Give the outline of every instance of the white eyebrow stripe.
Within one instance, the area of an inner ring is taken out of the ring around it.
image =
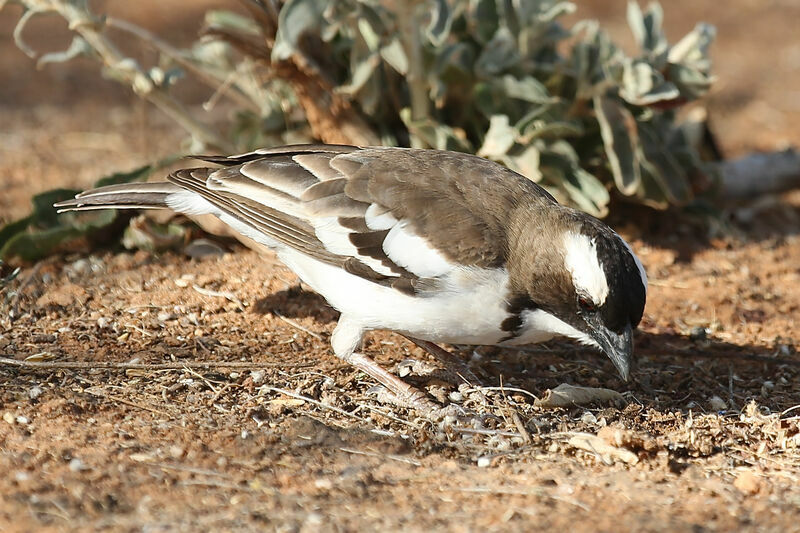
[[[573,283],[577,292],[586,294],[592,299],[593,303],[599,306],[603,305],[609,293],[609,288],[605,273],[599,261],[595,241],[586,235],[567,232],[564,238],[564,243],[566,251],[565,258],[565,266],[572,276]]]

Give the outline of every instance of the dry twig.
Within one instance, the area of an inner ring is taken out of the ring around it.
[[[111,370],[148,370],[152,371],[165,370],[206,369],[229,368],[298,368],[312,366],[315,363],[261,363],[257,362],[191,361],[168,363],[142,363],[108,362],[58,361],[43,362],[27,361],[22,361],[10,358],[0,357],[0,365],[32,369],[71,369],[94,370],[100,369]]]

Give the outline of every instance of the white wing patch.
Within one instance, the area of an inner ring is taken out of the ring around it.
[[[397,276],[399,275],[383,264],[379,260],[359,254],[356,246],[352,244],[349,237],[352,231],[339,224],[337,217],[323,217],[325,218],[312,219],[316,236],[323,244],[326,249],[333,253],[346,256],[355,257],[375,271],[380,274],[388,276]]]
[[[587,294],[597,306],[602,306],[609,292],[607,280],[597,255],[596,242],[585,235],[566,232],[564,239],[566,252],[565,259],[565,266],[572,275],[573,283],[577,292]]]
[[[365,215],[365,222],[368,228],[378,231],[391,229],[397,224],[398,220],[385,208],[377,204],[373,203],[367,209]]]
[[[412,273],[422,278],[442,276],[450,272],[455,267],[439,251],[429,245],[427,241],[413,233],[403,221],[394,225],[387,235],[383,243],[383,250],[392,261]]]

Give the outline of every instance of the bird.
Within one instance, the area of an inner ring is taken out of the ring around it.
[[[365,334],[374,330],[389,330],[405,336],[446,364],[474,378],[466,364],[438,344],[512,346],[543,342],[560,335],[604,352],[627,382],[633,355],[633,332],[643,316],[648,282],[644,267],[627,242],[600,220],[561,203],[534,181],[498,163],[471,154],[428,149],[317,144],[265,148],[234,156],[191,156],[203,164],[173,172],[166,181],[111,185],[89,190],[54,205],[61,211],[115,208],[167,208],[189,216],[212,215],[238,233],[275,251],[279,259],[341,314],[330,340],[334,355],[372,377],[390,392],[396,403],[429,414],[442,408],[422,391],[389,372],[360,351]]]

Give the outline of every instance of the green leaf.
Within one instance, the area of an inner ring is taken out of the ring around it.
[[[507,153],[516,140],[517,132],[509,123],[509,118],[505,115],[495,115],[490,118],[490,124],[483,141],[482,145],[478,151],[477,155],[490,158],[499,158]]]
[[[640,48],[644,51],[652,58],[664,54],[668,47],[666,38],[662,30],[663,20],[663,10],[657,2],[651,2],[648,6],[647,10],[643,13],[636,1],[629,1],[628,5],[627,14],[628,22],[636,41]]]
[[[1,250],[13,236],[26,230],[35,220],[35,216],[33,214],[9,223],[0,228],[0,248]]]
[[[379,55],[376,53],[356,60],[355,64],[351,70],[352,77],[348,84],[337,87],[336,91],[342,93],[352,95],[358,93],[370,79],[380,63]]]
[[[572,121],[556,121],[552,122],[538,121],[532,121],[524,131],[522,136],[519,142],[529,142],[538,138],[546,138],[559,139],[582,136],[585,131],[582,125],[579,121],[574,120]]]
[[[507,96],[528,102],[538,104],[546,104],[558,101],[550,95],[546,87],[539,81],[532,76],[525,76],[519,79],[509,74],[504,76],[497,82]]]
[[[300,40],[305,33],[317,30],[326,23],[323,16],[327,4],[326,0],[288,0],[281,9],[279,15],[278,28],[272,53],[272,61],[279,61],[286,60],[293,54],[300,51],[299,46]]]
[[[674,64],[681,64],[685,66],[693,68],[707,74],[710,68],[711,64],[709,57],[709,49],[716,35],[716,28],[710,24],[700,23],[669,50],[668,61]]]
[[[53,207],[54,203],[74,197],[80,191],[71,189],[53,189],[34,196],[32,200],[33,208],[32,214],[24,218],[8,224],[0,229],[0,258],[18,257],[26,261],[33,261],[69,247],[72,242],[82,239],[91,239],[95,233],[106,228],[116,221],[117,210],[58,213]],[[100,179],[95,183],[96,187],[130,182],[146,178],[152,170],[152,165],[147,165],[128,172],[118,172]]]
[[[210,10],[205,13],[205,25],[209,28],[218,28],[222,29],[233,30],[239,33],[247,34],[256,36],[260,34],[259,26],[254,19],[228,10],[220,9],[218,10]]]
[[[394,70],[403,75],[407,74],[408,70],[408,59],[399,38],[394,37],[388,45],[383,46],[380,51],[381,56]]]
[[[484,44],[488,43],[498,30],[499,21],[499,17],[496,0],[470,0],[470,20],[475,26],[475,31],[472,33],[479,43]]]
[[[521,59],[518,52],[515,39],[511,32],[506,27],[501,27],[497,31],[489,43],[484,47],[475,64],[475,70],[478,75],[483,78],[491,78],[517,64]]]
[[[0,258],[6,259],[12,257],[18,257],[24,261],[35,261],[69,247],[71,243],[84,238],[94,230],[100,229],[110,225],[115,219],[117,215],[116,209],[92,212],[88,219],[68,225],[60,225],[34,232],[22,232],[15,235],[0,249]]]
[[[588,213],[599,218],[605,217],[608,213],[608,205],[610,198],[608,191],[601,181],[591,174],[580,167],[572,166],[566,177],[565,187],[578,206]]]
[[[60,188],[51,190],[35,195],[32,199],[34,224],[39,227],[54,227],[61,223],[61,215],[58,215],[56,211],[53,207],[54,203],[72,198],[81,191],[73,189],[64,189]]]
[[[454,43],[444,47],[437,56],[431,74],[444,81],[450,82],[471,80],[473,77],[473,67],[475,60],[474,48],[464,43]]]
[[[409,108],[403,108],[400,112],[400,116],[403,122],[411,133],[421,139],[429,146],[436,149],[457,151],[470,153],[474,151],[468,140],[463,136],[457,135],[455,131],[451,127],[437,122],[430,118],[424,120],[416,121],[411,120],[411,112]]]
[[[571,2],[564,1],[560,2],[557,2],[543,12],[539,14],[537,18],[540,23],[549,23],[562,16],[574,13],[577,9],[577,6]]]
[[[447,0],[434,0],[435,4],[432,10],[431,22],[426,29],[426,35],[432,44],[437,47],[441,46],[448,37],[452,23],[452,13],[448,4]]]
[[[129,183],[136,181],[143,181],[151,174],[154,169],[154,165],[145,165],[131,171],[125,172],[116,172],[99,179],[94,185],[94,187],[100,187],[102,186]],[[161,166],[160,162],[157,166]]]
[[[617,187],[623,194],[630,195],[636,192],[641,180],[640,167],[639,139],[637,125],[633,116],[621,103],[610,97],[595,97],[593,101],[596,115],[609,164]]]
[[[680,97],[680,92],[674,84],[664,80],[663,75],[650,64],[643,60],[628,60],[625,64],[623,74],[623,85],[619,92],[620,96],[630,103],[640,106],[648,106],[659,102],[672,101]]]
[[[643,204],[656,209],[663,210],[668,208],[670,204],[669,199],[664,191],[663,182],[663,177],[658,169],[644,159],[641,163],[642,184],[637,194],[638,199]]]
[[[507,155],[502,161],[510,168],[535,182],[541,181],[542,175],[539,169],[540,157],[540,150],[532,144],[525,147],[520,153]]]
[[[648,124],[641,123],[640,127],[642,146],[648,172],[661,189],[669,202],[675,205],[686,205],[693,197],[686,170],[672,154],[669,145],[656,128]]]
[[[335,88],[337,92],[349,95],[356,95],[370,81],[381,60],[379,50],[380,39],[373,31],[371,26],[364,18],[357,21],[358,32],[355,36],[352,48],[350,50],[350,66],[349,70],[351,77],[346,84]]]
[[[554,184],[565,192],[570,202],[580,209],[594,216],[601,217],[607,215],[608,211],[609,194],[605,187],[599,180],[576,164],[568,149],[564,152],[547,150],[541,153],[541,171],[548,181]],[[559,147],[560,150],[566,147]]]
[[[638,2],[634,0],[629,0],[627,7],[627,21],[633,35],[634,39],[639,47],[643,49],[647,31],[645,26],[644,17]]]
[[[380,45],[381,39],[367,19],[362,18],[357,21],[357,27],[368,49],[372,52],[378,51]]]
[[[681,95],[688,100],[694,100],[701,97],[707,93],[712,83],[712,79],[708,76],[700,71],[691,67],[680,64],[670,64],[668,68],[670,81],[677,87]]]

